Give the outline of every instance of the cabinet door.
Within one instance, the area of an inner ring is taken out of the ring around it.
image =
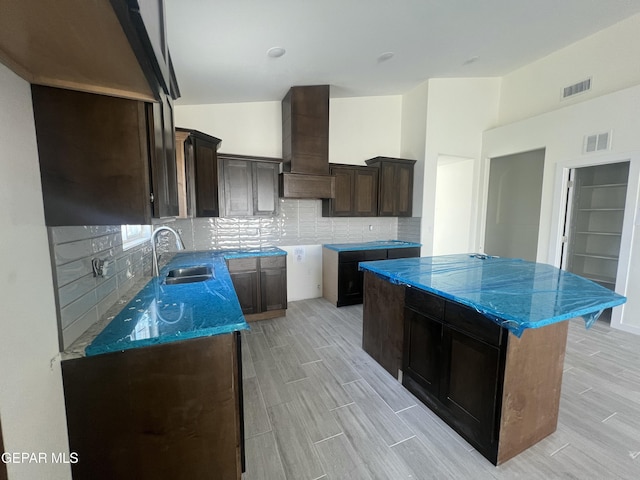
[[[330,216],[353,216],[354,202],[354,173],[353,169],[336,167],[331,168],[331,173],[335,178],[335,198],[327,201],[330,203],[331,209]]]
[[[378,212],[378,171],[372,168],[365,167],[354,170],[354,185],[353,214],[356,216],[377,216]]]
[[[252,168],[253,206],[253,215],[258,216],[268,216],[277,214],[279,202],[278,195],[278,184],[279,164],[275,163],[259,162],[252,162]]]
[[[224,185],[224,216],[249,216],[253,214],[252,162],[241,160],[222,159],[222,166]]]
[[[178,215],[178,197],[177,170],[175,154],[175,139],[173,117],[173,107],[171,98],[166,95],[161,95],[161,101],[150,105],[151,112],[148,120],[151,149],[151,167],[153,202],[153,217],[165,217]]]
[[[442,323],[425,315],[405,307],[405,314],[403,366],[403,385],[422,398],[428,401],[438,398],[440,386],[441,370],[441,344],[443,328]]]
[[[215,217],[219,216],[218,189],[217,145],[197,137],[194,140],[194,160],[196,211],[196,216],[201,217]]]
[[[486,445],[498,440],[495,424],[500,393],[499,387],[502,377],[500,355],[500,349],[454,329],[445,326],[443,333],[442,351],[443,361],[442,370],[443,374],[440,395],[440,400],[447,408],[456,426],[473,440],[482,445]]]
[[[395,173],[394,171],[395,183],[394,216],[411,216],[412,212],[413,186],[413,165],[397,164],[395,164]]]
[[[135,224],[149,224],[151,217],[149,166],[149,149],[147,133],[147,119],[144,102],[55,88],[32,85],[33,107],[40,168],[45,219],[48,226]]]
[[[230,273],[231,279],[242,310],[243,314],[253,314],[259,312],[258,287],[258,271],[253,271],[251,272],[244,272]]]
[[[338,266],[338,298],[337,307],[362,303],[363,295],[363,272],[358,271],[358,262],[341,262]]]
[[[262,269],[260,273],[261,307],[262,312],[285,309],[287,308],[287,289],[286,268],[275,268],[273,269]]]
[[[379,181],[380,185],[379,189],[378,208],[378,216],[394,216],[395,214],[396,195],[395,176],[395,165],[391,163],[381,162],[379,170]]]
[[[420,256],[420,247],[410,247],[406,248],[396,248],[388,249],[387,257],[388,259],[411,258]]]

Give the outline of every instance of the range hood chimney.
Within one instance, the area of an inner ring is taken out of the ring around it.
[[[282,101],[283,172],[280,177],[280,196],[287,198],[335,198],[335,180],[329,173],[328,149],[329,129],[329,85],[319,85],[317,86],[292,86]]]

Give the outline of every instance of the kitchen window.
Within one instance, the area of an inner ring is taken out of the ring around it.
[[[143,243],[151,238],[151,225],[121,225],[121,233],[123,246],[123,250],[127,250]]]

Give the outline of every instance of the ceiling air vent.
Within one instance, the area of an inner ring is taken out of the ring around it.
[[[572,85],[563,88],[562,99],[566,99],[567,98],[590,90],[591,86],[591,78],[587,79]]]
[[[584,137],[584,145],[583,149],[584,153],[588,153],[593,152],[607,150],[610,148],[611,132],[604,132],[604,133],[589,135]]]

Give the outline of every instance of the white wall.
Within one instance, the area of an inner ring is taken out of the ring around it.
[[[45,228],[35,131],[29,84],[0,64],[0,147],[2,154],[0,165],[0,203],[4,206],[0,211],[0,223],[3,228],[0,237],[0,261],[2,268],[0,278],[0,303],[2,307],[0,334],[0,411],[5,451],[10,452],[50,452],[69,453],[58,347],[57,326],[47,233]],[[9,479],[64,479],[71,478],[69,465],[45,463],[7,464]]]
[[[288,301],[294,301],[318,297],[322,296],[322,245],[301,245],[299,246],[283,246],[279,247],[287,252],[287,293]]]
[[[482,158],[489,158],[542,148],[546,148],[537,257],[537,261],[559,265],[559,237],[563,220],[564,196],[561,188],[563,171],[572,166],[588,163],[631,159],[631,172],[639,172],[640,153],[640,85],[594,98],[580,103],[487,131],[484,135]],[[640,297],[634,296],[630,286],[640,284],[640,236],[632,232],[627,251],[620,254],[628,256],[630,268],[626,286],[619,286],[621,294],[628,294],[628,302],[623,308],[619,328],[640,333]],[[583,135],[613,130],[611,150],[603,153],[582,154]],[[638,174],[630,173],[628,198],[632,202],[626,206],[631,216],[629,223],[637,223],[638,195]]]
[[[425,166],[426,132],[426,125],[428,102],[428,88],[429,82],[424,82],[402,96],[401,158],[417,160],[414,166],[414,184],[412,217],[422,217],[423,190]]]
[[[500,124],[506,124],[589,99],[640,83],[640,40],[638,34],[640,30],[640,14],[627,19],[513,72],[503,77],[500,110]],[[563,88],[588,78],[592,77],[592,87],[589,92],[561,101],[561,93]]]
[[[434,231],[438,156],[443,155],[471,158],[475,160],[473,197],[474,203],[478,203],[480,162],[482,146],[482,132],[494,126],[497,121],[498,102],[500,89],[500,78],[459,78],[457,79],[430,79],[428,87],[428,104],[426,122],[426,147],[424,167],[421,233],[422,255],[431,255],[434,247]],[[476,230],[475,222],[471,229],[473,234]],[[473,237],[470,242],[475,243]]]
[[[273,157],[282,157],[282,151],[281,102],[250,102],[246,103],[195,105],[176,105],[174,109],[175,123],[176,127],[189,128],[199,130],[222,140],[219,151],[227,153]]]
[[[468,252],[473,251],[471,240],[475,214],[473,194],[473,189],[476,182],[474,171],[475,160],[462,157],[440,156],[437,161],[437,180],[435,200],[434,237],[433,255],[442,255]]]
[[[333,163],[363,164],[366,159],[378,156],[399,156],[400,148],[402,96],[382,96],[378,97],[346,98],[330,99],[329,144],[329,161]],[[222,139],[220,152],[262,156],[282,157],[282,149],[281,102],[255,102],[247,103],[175,106],[175,122],[178,127],[193,128]]]
[[[400,157],[401,138],[402,96],[387,96],[352,98],[338,98],[330,100],[329,141],[329,159],[331,163],[340,163],[364,165],[365,160],[378,156]]]

